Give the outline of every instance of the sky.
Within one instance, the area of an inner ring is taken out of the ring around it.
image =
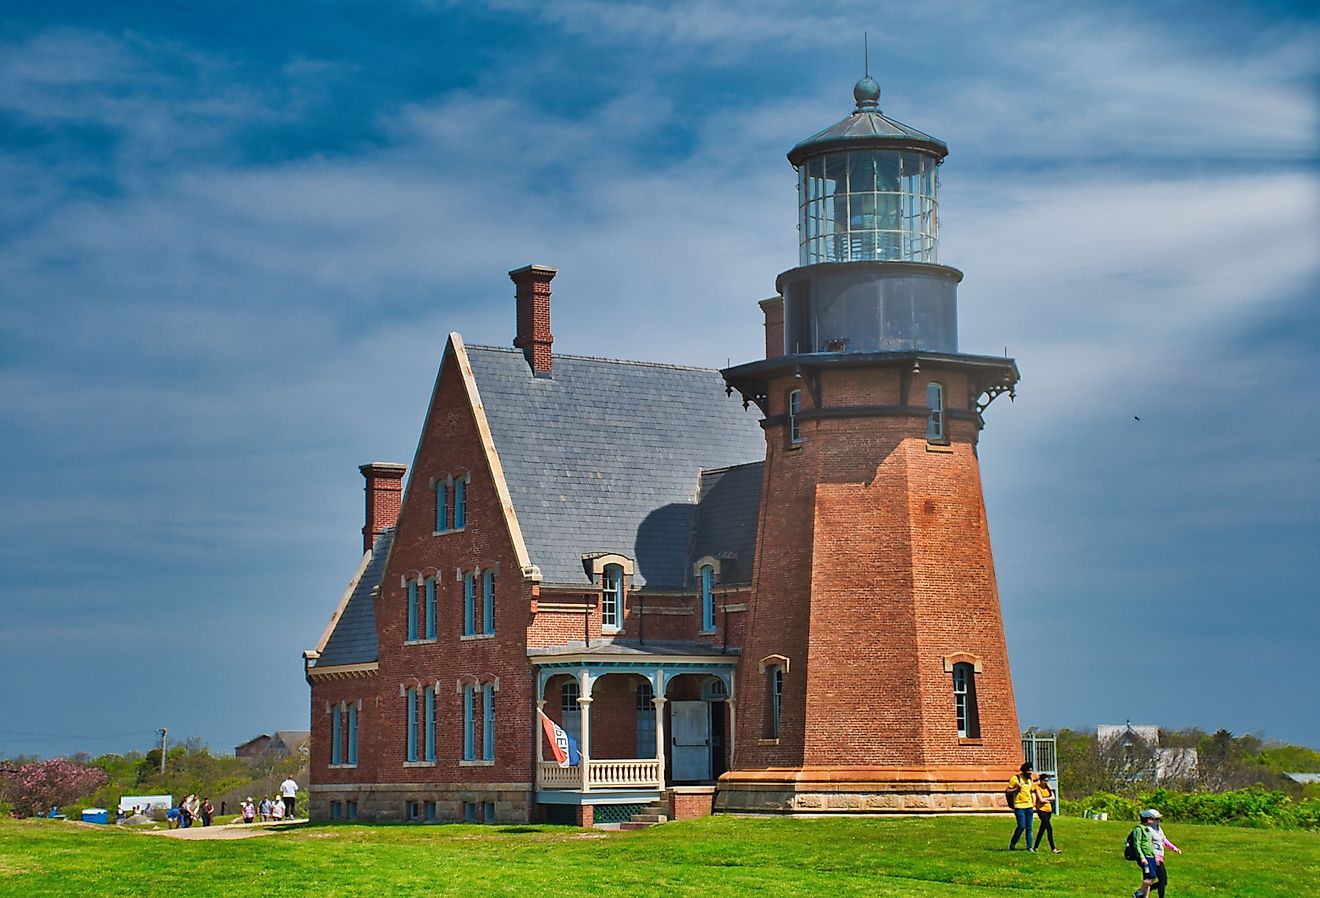
[[[851,113],[865,30],[884,113],[946,141],[951,151],[940,173],[941,262],[960,268],[961,350],[1015,356],[1023,375],[1016,399],[991,406],[979,452],[1021,726],[1133,723],[1221,728],[1320,747],[1315,679],[1320,619],[1320,12],[1307,4],[1228,2],[875,2],[500,0],[493,2],[18,2],[0,12],[0,468],[0,755],[146,750],[161,727],[224,751],[263,731],[307,728],[309,699],[300,653],[314,646],[361,554],[362,462],[411,460],[447,332],[470,343],[509,346],[515,325],[510,270],[531,263],[554,265],[555,351],[724,368],[764,353],[759,300],[773,294],[775,275],[797,265],[793,144]]]

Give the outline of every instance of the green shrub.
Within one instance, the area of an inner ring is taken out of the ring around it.
[[[1295,802],[1286,793],[1255,787],[1219,793],[1188,793],[1161,789],[1139,796],[1141,807],[1155,807],[1170,821],[1263,828],[1306,829],[1315,830],[1320,828],[1320,801],[1310,800]]]
[[[1084,798],[1064,801],[1063,805],[1069,815],[1083,817],[1088,810],[1093,814],[1106,813],[1109,820],[1135,820],[1140,809],[1136,803],[1125,797],[1105,792],[1098,792]]]

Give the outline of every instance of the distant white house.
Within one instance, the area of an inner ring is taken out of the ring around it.
[[[1135,725],[1127,722],[1122,725],[1098,725],[1096,733],[1101,750],[1111,749],[1116,746],[1129,747],[1143,746],[1153,751],[1153,769],[1150,773],[1150,781],[1156,785],[1175,779],[1182,780],[1195,780],[1198,772],[1198,753],[1196,748],[1160,747],[1159,727],[1155,725]]]
[[[145,813],[153,809],[168,810],[173,807],[172,795],[167,794],[163,795],[126,795],[121,797],[118,804],[118,809],[129,815],[136,808]]]
[[[1296,782],[1303,784],[1311,784],[1320,783],[1320,773],[1302,772],[1289,772],[1284,775]]]

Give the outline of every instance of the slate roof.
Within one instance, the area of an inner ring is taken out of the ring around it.
[[[373,546],[372,557],[356,583],[336,626],[317,659],[311,664],[310,668],[338,665],[366,663],[378,661],[378,644],[371,591],[380,583],[394,531],[389,529],[377,537]]]
[[[754,463],[702,472],[691,558],[686,570],[689,583],[693,582],[691,566],[697,560],[710,555],[722,559],[719,579],[721,583],[750,583],[757,531],[764,462]]]
[[[532,564],[539,566],[546,584],[585,585],[582,554],[613,551],[635,560],[634,584],[660,588],[684,588],[689,581],[694,524],[702,471],[764,460],[764,449],[758,409],[745,410],[739,398],[726,396],[724,380],[716,370],[555,354],[550,377],[534,377],[521,351],[470,345],[466,349]],[[715,516],[710,534],[731,531]],[[710,494],[714,498],[720,478],[712,482]]]

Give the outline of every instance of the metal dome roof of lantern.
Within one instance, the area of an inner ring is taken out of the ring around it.
[[[796,167],[809,157],[833,150],[878,148],[883,149],[914,149],[930,154],[941,160],[948,154],[948,147],[943,141],[887,117],[880,112],[878,105],[880,86],[867,75],[856,83],[853,91],[857,106],[856,111],[844,119],[797,144],[788,154],[788,160]]]

